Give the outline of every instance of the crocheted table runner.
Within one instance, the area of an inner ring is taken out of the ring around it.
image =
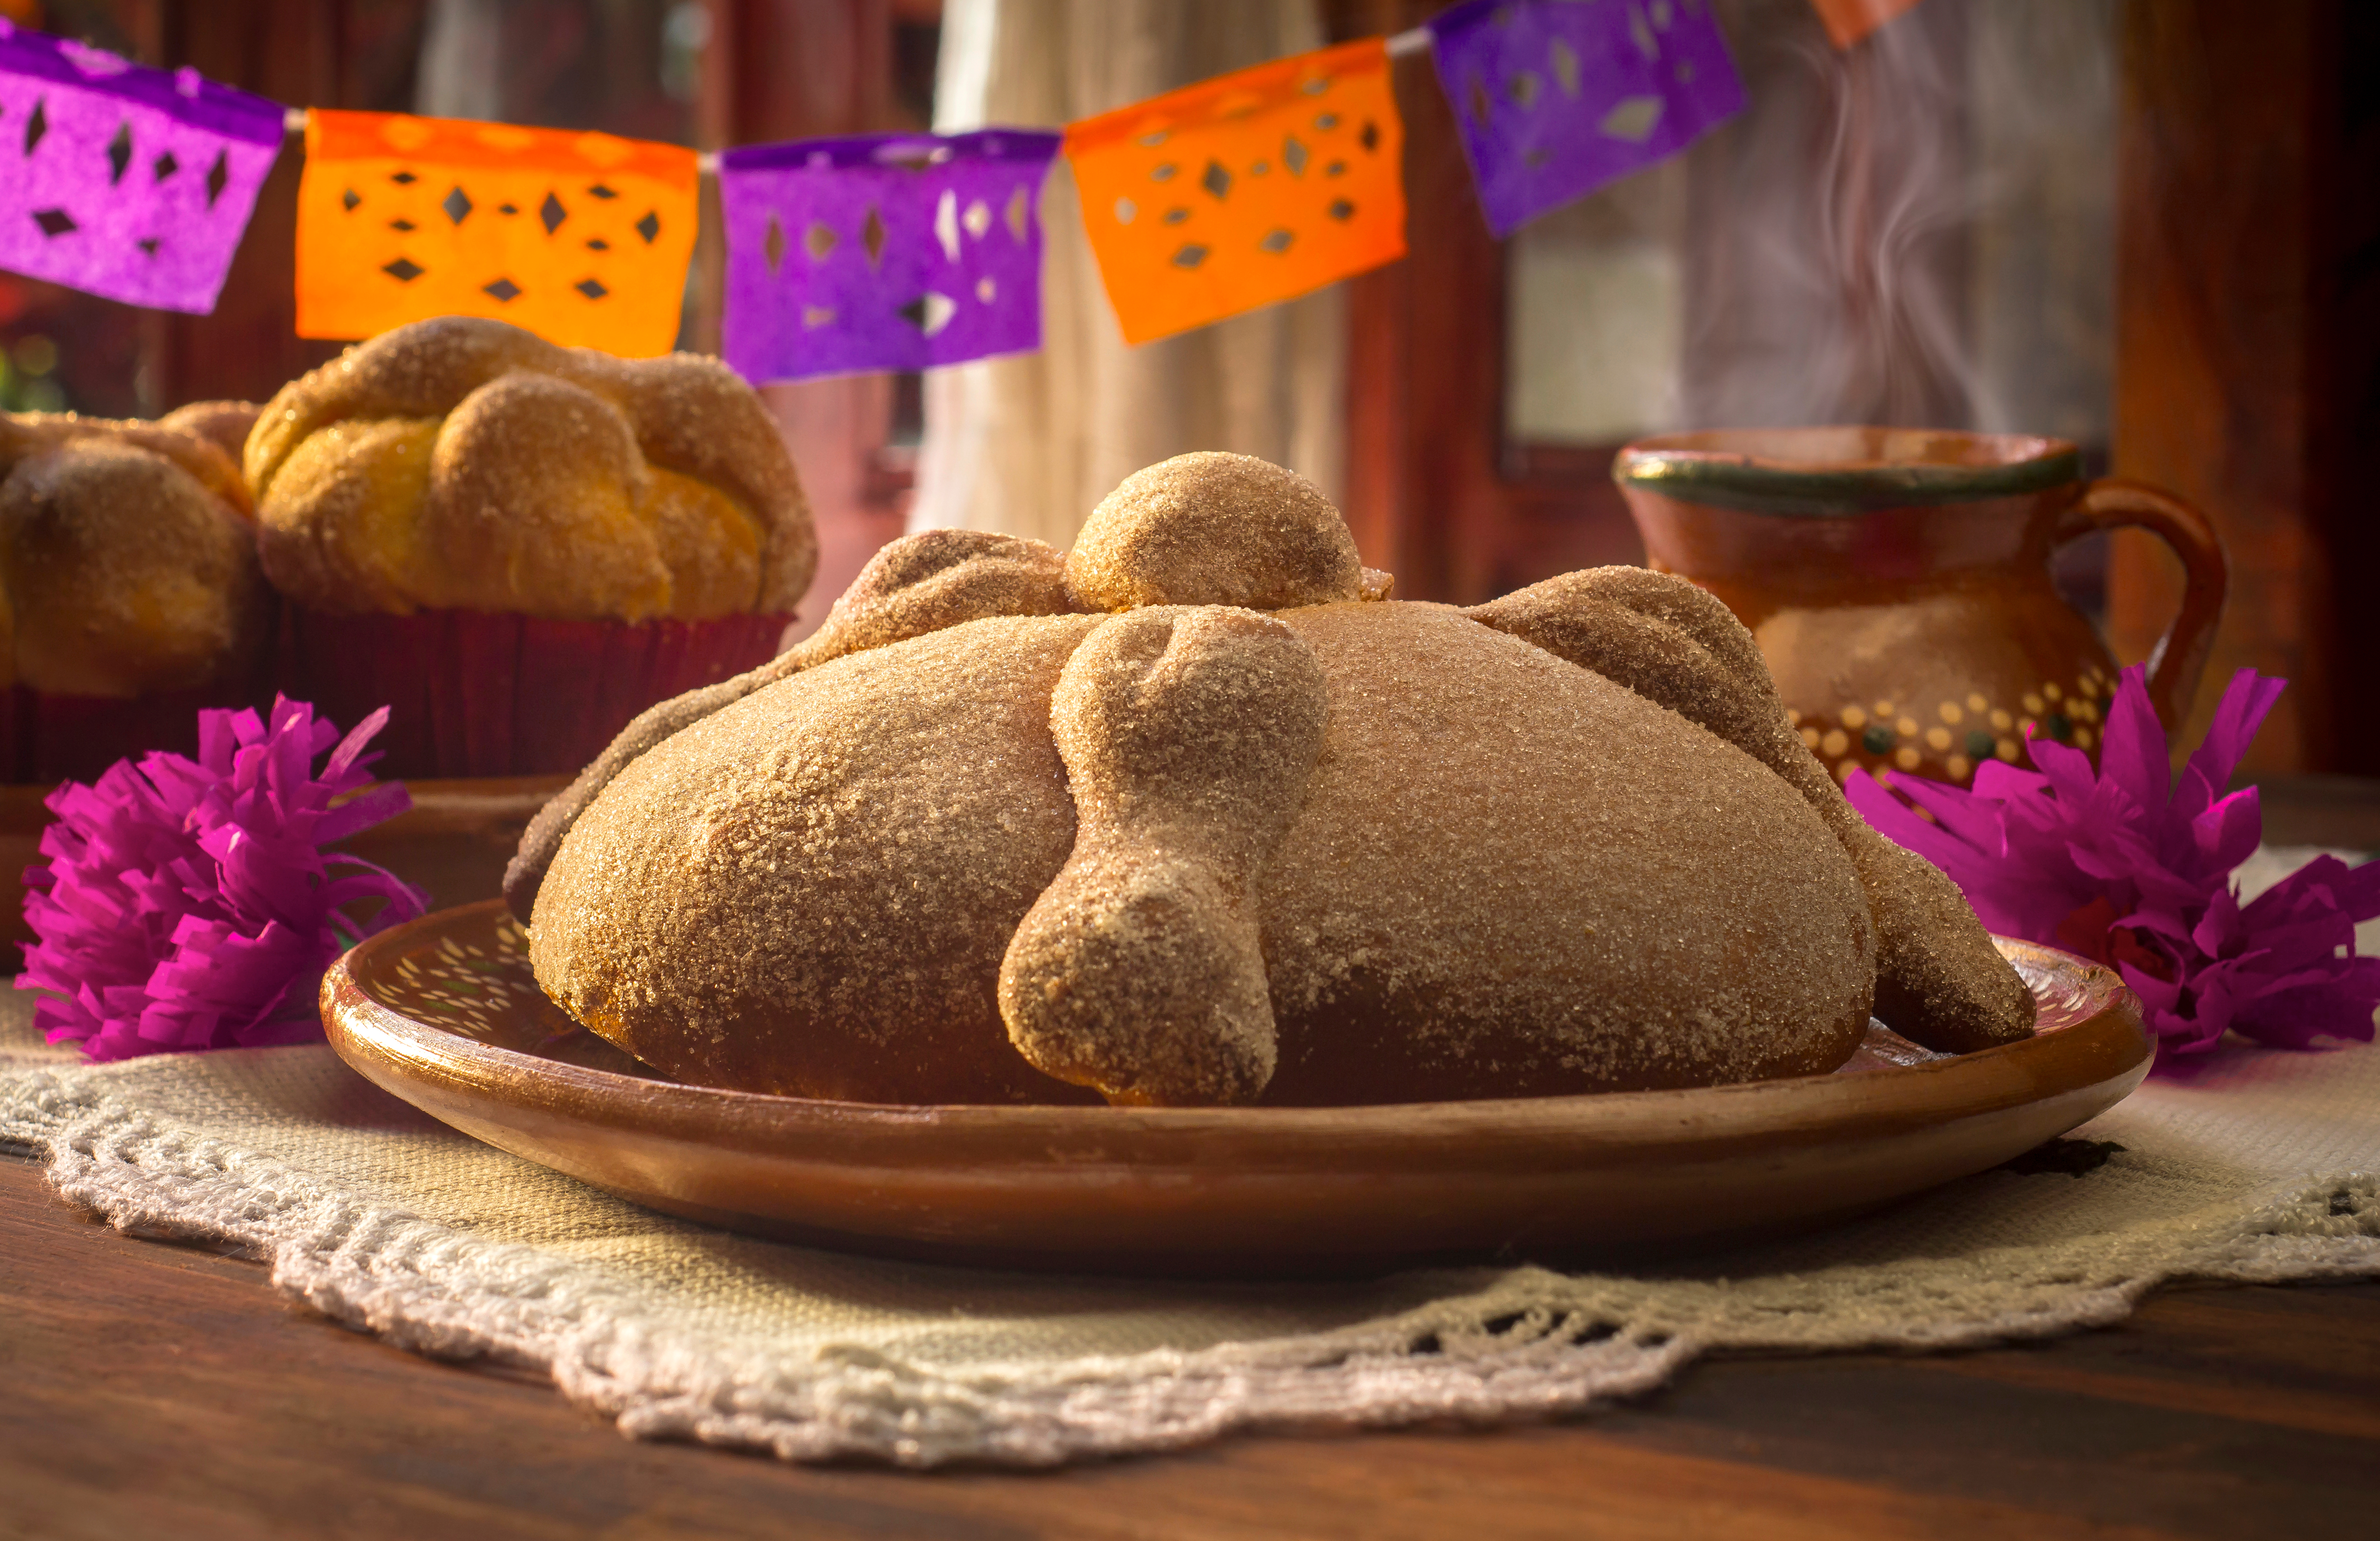
[[[1282,1422],[1387,1425],[1426,1418],[1500,1419],[1577,1409],[1658,1385],[1696,1356],[1716,1351],[1947,1347],[2042,1335],[2118,1320],[2159,1281],[2184,1277],[2264,1281],[2380,1274],[2380,1049],[2233,1051],[2186,1082],[2156,1080],[2062,1144],[1876,1218],[1804,1238],[1629,1273],[1560,1274],[1536,1268],[1421,1270],[1360,1283],[1192,1284],[1018,1275],[905,1264],[776,1244],[669,1219],[468,1139],[380,1092],[320,1047],[223,1051],[87,1067],[30,1037],[28,998],[9,992],[0,1025],[0,1139],[44,1157],[58,1190],[121,1227],[239,1244],[271,1264],[273,1286],[336,1318],[425,1353],[532,1366],[634,1435],[756,1447],[793,1460],[859,1455],[921,1466],[959,1459],[1025,1463],[1186,1446],[1233,1429]],[[2273,852],[2265,880],[2302,855]]]

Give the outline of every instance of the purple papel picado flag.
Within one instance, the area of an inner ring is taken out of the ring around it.
[[[285,132],[281,105],[206,79],[188,68],[170,72],[134,65],[110,53],[0,22],[0,267],[142,307],[201,313],[212,310],[262,184],[278,155]]]
[[[1039,347],[1042,236],[1037,203],[1062,135],[999,127],[957,135],[853,136],[729,150],[721,155],[719,183],[727,237],[723,352],[729,365],[755,383],[867,371],[917,370]]]
[[[1429,22],[1438,74],[1451,104],[1489,225],[1501,238],[1538,214],[1665,158],[1742,108],[1745,98],[1708,0],[1470,0]]]

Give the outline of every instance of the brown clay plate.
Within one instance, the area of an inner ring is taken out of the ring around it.
[[[724,1227],[814,1244],[949,1262],[1051,1269],[1211,1275],[1342,1272],[1448,1260],[1577,1261],[1801,1228],[1864,1211],[1999,1163],[2100,1113],[2139,1084],[2151,1059],[2136,1001],[2111,972],[2030,942],[1999,941],[2041,1001],[2034,1038],[1961,1057],[1930,1056],[1877,1028],[1851,1064],[1832,1074],[1684,1091],[1329,1109],[1147,1109],[847,1104],[705,1088],[664,1081],[574,1024],[539,991],[516,926],[493,901],[445,910],[366,940],[332,967],[320,997],[330,1040],[346,1061],[382,1086],[472,1136],[651,1207]]]

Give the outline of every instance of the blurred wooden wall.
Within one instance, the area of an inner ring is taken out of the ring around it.
[[[119,7],[142,62],[192,67],[211,78],[286,103],[374,110],[411,110],[427,0],[130,0]],[[200,316],[144,312],[144,406],[160,412],[196,399],[266,399],[286,381],[336,355],[343,344],[300,340],[294,331],[294,246],[297,189],[304,158],[293,136],[264,188],[214,313]]]
[[[1393,85],[1404,126],[1408,257],[1349,281],[1349,386],[1345,514],[1366,562],[1396,573],[1398,597],[1473,603],[1577,567],[1642,561],[1642,546],[1609,473],[1609,453],[1512,444],[1505,432],[1506,290],[1505,248],[1488,229],[1444,93],[1426,51],[1393,61]],[[1323,0],[1326,23],[1334,41],[1395,34],[1446,8],[1448,0]]]
[[[2243,770],[2252,779],[2316,770],[2380,776],[2380,505],[2374,461],[2380,456],[2380,8],[2364,0],[2130,0],[2122,30],[2116,471],[2172,489],[2207,511],[2225,539],[2232,565],[2231,600],[2185,742],[2195,742],[2226,678],[2242,666],[2292,681]],[[2148,536],[2119,536],[2109,575],[2109,631],[2120,657],[2143,658],[2170,614],[2179,591],[2179,567]]]

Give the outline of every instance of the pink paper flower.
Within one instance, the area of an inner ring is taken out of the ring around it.
[[[427,896],[367,860],[322,849],[411,807],[399,784],[373,786],[363,747],[388,720],[383,707],[344,738],[308,704],[276,698],[269,727],[253,710],[201,710],[199,759],[162,752],[111,766],[91,786],[66,783],[46,799],[57,820],[42,832],[43,864],[26,869],[26,917],[36,936],[17,987],[51,992],[35,1013],[50,1042],[79,1040],[92,1060],[114,1061],[150,1053],[293,1043],[321,1037],[314,996],[326,965],[361,937],[424,913]],[[358,921],[348,909],[375,898],[385,901],[369,920]],[[318,778],[310,767],[326,748],[331,754]]]
[[[2166,1070],[2180,1056],[2210,1051],[2228,1028],[2266,1043],[2310,1049],[2317,1037],[2371,1040],[2380,993],[2380,958],[2355,955],[2354,924],[2380,914],[2380,861],[2354,866],[2320,856],[2244,905],[2229,876],[2262,841],[2258,791],[2221,792],[2286,682],[2242,669],[2228,686],[2205,739],[2174,780],[2166,734],[2149,704],[2141,667],[2125,670],[2106,723],[2097,771],[2083,752],[2037,736],[2029,745],[2038,773],[1991,760],[1977,770],[1973,790],[1898,775],[1889,783],[1934,818],[1929,823],[1864,773],[1846,783],[1848,797],[1878,831],[1939,867],[1958,883],[1988,929],[2066,949],[2117,969],[2142,1000]]]

